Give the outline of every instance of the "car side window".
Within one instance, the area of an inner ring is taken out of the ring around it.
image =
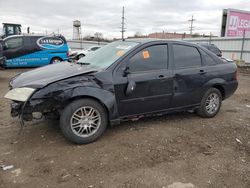
[[[95,47],[91,48],[92,51],[94,51],[98,49],[100,47]]]
[[[211,57],[209,57],[211,56],[202,50],[201,51],[203,58],[204,61],[203,62],[204,65],[215,65],[218,63]]]
[[[8,49],[14,49],[22,46],[23,42],[23,39],[20,37],[16,38],[12,38],[6,41],[5,40],[5,44],[7,48]]]
[[[129,68],[130,72],[137,72],[154,70],[165,69],[167,68],[168,56],[168,49],[167,45],[155,45],[146,48],[135,54],[129,61]]]
[[[174,58],[175,68],[178,69],[187,68],[196,67],[200,67],[201,65],[201,56],[197,48],[191,46],[181,45],[173,45]]]

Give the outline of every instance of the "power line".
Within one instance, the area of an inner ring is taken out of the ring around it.
[[[196,21],[196,18],[195,20],[193,16],[192,14],[192,19],[187,21],[191,22],[190,23],[190,28],[189,26],[190,30],[190,33],[192,36],[194,27],[193,25],[194,21]]]

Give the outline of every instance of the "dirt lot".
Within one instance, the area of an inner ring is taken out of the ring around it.
[[[234,96],[225,101],[219,114],[214,119],[202,119],[194,114],[186,113],[181,113],[148,119],[144,119],[134,122],[127,122],[109,129],[105,133],[97,142],[91,144],[78,146],[67,142],[60,132],[58,122],[44,121],[29,122],[20,136],[18,135],[19,125],[18,119],[12,119],[9,114],[9,101],[3,99],[3,95],[7,92],[9,79],[17,73],[24,70],[18,70],[0,70],[0,165],[15,165],[12,169],[4,171],[0,168],[0,187],[6,188],[63,187],[107,187],[132,188],[139,187],[148,188],[178,187],[182,187],[217,188],[229,187],[233,188],[250,187],[250,107],[250,74],[245,73],[239,75],[239,88]]]

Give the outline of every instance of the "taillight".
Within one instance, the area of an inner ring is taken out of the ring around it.
[[[69,51],[67,51],[67,57],[71,56],[70,55]]]

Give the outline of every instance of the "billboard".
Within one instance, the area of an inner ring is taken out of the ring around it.
[[[229,37],[242,37],[244,34],[245,32],[245,36],[250,36],[250,12],[246,11],[231,9],[226,9],[228,10],[224,10],[226,26],[225,24],[224,28],[225,28],[224,32],[224,36]],[[223,23],[222,24],[223,26]]]

